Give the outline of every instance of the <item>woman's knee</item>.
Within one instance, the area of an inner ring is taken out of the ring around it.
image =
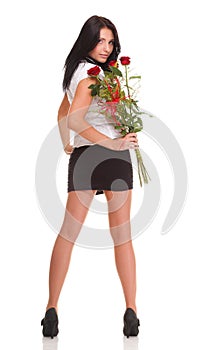
[[[124,191],[120,192],[112,192],[106,193],[106,197],[108,202],[108,211],[110,231],[113,241],[115,245],[119,245],[127,242],[131,240],[131,231],[130,218],[131,196],[131,191]]]

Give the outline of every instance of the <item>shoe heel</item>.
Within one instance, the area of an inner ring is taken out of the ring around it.
[[[59,332],[58,325],[58,319],[56,311],[54,308],[52,308],[48,310],[45,315],[45,319],[44,317],[41,322],[41,326],[43,326],[42,333],[44,337],[51,337],[52,340]]]
[[[124,316],[124,324],[123,331],[124,335],[128,338],[131,336],[137,336],[139,332],[139,330],[138,328],[140,325],[139,319],[137,318],[136,314],[133,309],[129,308],[128,308],[125,313]]]
[[[58,323],[54,321],[49,321],[48,319],[47,324],[42,323],[43,327],[43,336],[47,337],[51,337],[52,340],[56,335],[57,337],[58,331]]]
[[[128,338],[131,336],[137,336],[139,332],[138,325],[139,327],[139,322],[135,323],[136,322],[132,322],[130,323],[124,322],[124,331],[123,331],[125,336]]]
[[[57,322],[51,322],[50,326],[51,330],[51,335],[50,336],[52,340],[54,337],[55,336],[57,336],[58,332],[57,330],[58,324]]]

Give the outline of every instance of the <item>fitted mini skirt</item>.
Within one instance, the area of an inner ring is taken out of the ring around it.
[[[117,191],[125,191],[133,188],[133,172],[131,159],[129,150],[119,151],[114,151],[96,144],[94,145],[82,146],[74,149],[70,156],[68,168],[68,192],[80,190],[97,190],[96,194],[101,194],[104,190]]]

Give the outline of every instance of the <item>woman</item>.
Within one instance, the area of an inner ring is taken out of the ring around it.
[[[88,76],[88,70],[97,65],[104,70],[108,69],[108,63],[112,60],[116,60],[120,51],[120,45],[117,31],[113,23],[104,17],[92,16],[85,23],[65,62],[65,71],[63,83],[65,94],[58,113],[59,128],[65,152],[71,154],[69,163],[68,180],[68,196],[64,221],[54,246],[51,259],[49,281],[49,298],[45,315],[41,323],[44,336],[55,337],[58,333],[58,323],[57,306],[59,297],[68,268],[73,247],[85,219],[92,200],[95,194],[104,193],[107,200],[110,232],[114,243],[115,259],[117,269],[123,289],[126,305],[123,333],[128,337],[138,335],[139,321],[136,314],[136,273],[135,258],[131,238],[130,215],[132,188],[132,167],[129,149],[138,147],[137,135],[132,133],[123,137],[115,130],[112,122],[107,120],[105,116],[94,111],[95,101],[88,86],[95,83],[95,79]],[[70,130],[75,131],[74,144],[74,149],[70,144]]]

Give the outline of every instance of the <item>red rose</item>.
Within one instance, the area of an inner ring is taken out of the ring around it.
[[[87,72],[88,75],[92,76],[96,76],[100,73],[101,69],[97,66],[93,66],[95,67],[90,68]]]
[[[124,56],[120,58],[121,64],[124,65],[129,65],[130,63],[130,57],[126,56]]]
[[[110,61],[108,65],[110,66],[117,67],[117,61],[115,60],[111,60],[113,61]]]

